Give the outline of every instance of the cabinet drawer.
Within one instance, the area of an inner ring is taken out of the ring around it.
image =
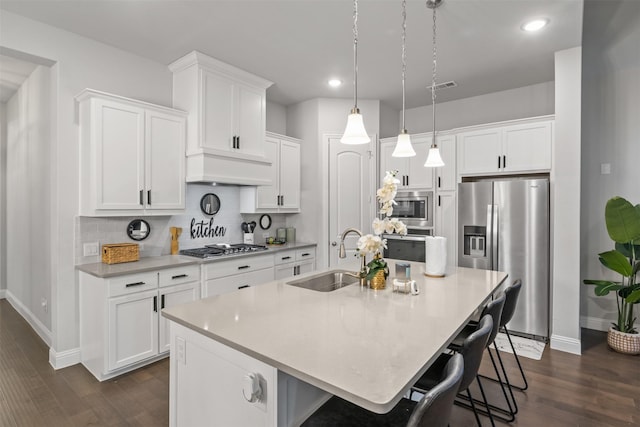
[[[153,289],[157,289],[158,283],[158,276],[157,272],[148,272],[144,273],[140,273],[117,277],[108,279],[108,286],[109,290],[108,295],[110,297],[129,294]]]
[[[159,271],[159,286],[162,287],[191,282],[200,280],[200,265],[190,265],[187,266],[162,270]]]
[[[280,264],[292,262],[296,260],[296,250],[288,250],[284,251],[281,251],[274,254],[275,260],[275,265],[280,265]]]
[[[298,261],[302,261],[315,258],[315,254],[316,250],[314,247],[309,247],[311,248],[307,248],[297,249],[296,252],[295,259]]]
[[[250,256],[235,259],[215,262],[205,265],[205,280],[258,270],[268,268],[272,268],[274,264],[273,254],[268,255]]]
[[[263,284],[274,280],[274,269],[272,265],[269,268],[257,270],[245,273],[224,277],[206,280],[202,293],[203,298],[230,292],[247,287]]]

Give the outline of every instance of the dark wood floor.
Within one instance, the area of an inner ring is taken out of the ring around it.
[[[168,359],[164,360],[109,381],[99,383],[81,364],[56,371],[48,364],[48,349],[28,325],[5,300],[0,300],[0,426],[83,426],[92,425],[115,426],[168,426]],[[518,392],[516,396],[520,409],[517,420],[511,424],[519,426],[585,426],[640,426],[640,357],[626,356],[611,351],[606,346],[605,333],[583,330],[583,356],[578,356],[546,349],[541,361],[521,358],[531,384],[527,393]],[[451,426],[469,426],[475,423],[470,411],[455,406]],[[488,385],[492,400],[499,402],[498,388]],[[515,366],[511,355],[504,353],[504,358],[510,368]],[[489,373],[490,363],[482,366],[484,372]],[[516,378],[516,373],[512,370],[510,378]]]

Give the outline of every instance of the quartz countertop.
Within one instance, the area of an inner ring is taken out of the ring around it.
[[[93,263],[76,265],[76,269],[100,278],[105,278],[156,270],[184,266],[194,264],[200,264],[275,253],[291,249],[298,249],[308,247],[316,247],[315,243],[296,242],[279,245],[267,245],[267,250],[215,257],[203,259],[184,255],[170,255],[151,257],[145,257],[141,258],[137,261],[117,264]]]
[[[268,283],[162,310],[163,316],[208,337],[231,347],[312,385],[378,413],[388,412],[400,399],[409,386],[422,374],[491,294],[507,277],[507,273],[456,267],[443,278],[424,277],[424,263],[411,263],[412,274],[420,290],[419,296],[392,292],[393,273],[389,278],[386,289],[376,291],[354,284],[329,292],[319,292],[285,284],[291,278]],[[297,281],[323,272],[317,271],[296,277]],[[358,270],[357,261],[340,268]],[[394,260],[388,260],[392,273],[394,269]]]

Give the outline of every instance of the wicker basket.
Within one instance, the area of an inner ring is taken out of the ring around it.
[[[610,327],[607,337],[607,341],[610,347],[616,351],[625,354],[636,355],[640,354],[640,334],[634,334],[624,333],[611,328]]]
[[[108,264],[113,264],[137,261],[139,260],[139,245],[134,243],[119,243],[115,244],[104,244],[102,247],[102,262]]]

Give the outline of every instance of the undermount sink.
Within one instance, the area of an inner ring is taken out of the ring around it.
[[[302,279],[287,282],[285,284],[322,292],[329,292],[359,282],[359,278],[348,275],[346,270],[333,270],[322,274],[316,275]]]

